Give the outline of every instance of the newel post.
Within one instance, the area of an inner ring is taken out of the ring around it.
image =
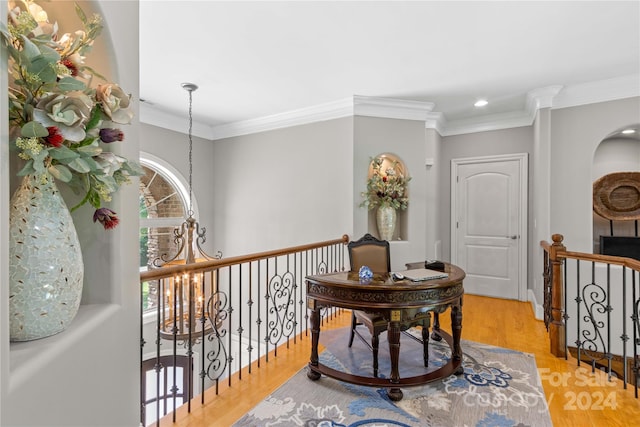
[[[566,247],[562,244],[563,238],[562,234],[552,234],[553,243],[550,248],[549,253],[549,260],[552,266],[551,312],[551,317],[549,326],[550,348],[550,352],[557,357],[566,357],[565,339],[564,304],[564,290],[562,268],[562,263],[563,259],[559,253],[566,251]]]

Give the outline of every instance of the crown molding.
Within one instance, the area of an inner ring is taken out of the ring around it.
[[[396,99],[392,98],[373,97],[361,96],[357,95],[353,97],[354,111],[354,115],[365,116],[387,118],[411,120],[426,121],[435,105],[434,103],[430,102]]]
[[[425,121],[425,128],[430,129],[435,129],[442,137],[444,130],[447,126],[447,122],[445,117],[443,113],[439,112],[430,112]]]
[[[214,140],[289,127],[323,121],[335,119],[344,117],[353,116],[353,102],[351,98],[346,98],[340,100],[268,116],[215,126],[209,138]]]
[[[144,102],[140,102],[140,122],[151,125],[186,134],[188,133],[188,118],[176,115],[157,108]],[[211,139],[212,131],[212,126],[193,120],[192,123],[192,135],[205,139]]]
[[[357,96],[314,106],[274,115],[227,124],[214,127],[211,139],[215,140],[254,133],[346,117],[355,115],[388,118],[425,121],[435,104],[429,102],[425,102],[388,98]]]
[[[595,103],[640,96],[640,75],[636,74],[626,76],[574,85],[568,86],[561,91],[553,100],[553,108],[556,109]]]
[[[544,108],[549,108],[553,106],[553,100],[564,87],[561,85],[553,85],[555,86],[550,86],[533,90],[527,93],[526,110],[533,120],[538,110]]]
[[[447,122],[439,132],[441,136],[448,136],[489,131],[506,129],[526,126],[530,126],[533,120],[528,112],[524,111],[514,111],[511,112],[487,115],[465,120],[459,120]]]
[[[528,126],[532,124],[539,109],[546,108],[556,109],[640,96],[640,77],[636,74],[621,77],[569,86],[556,85],[535,89],[527,93],[524,110],[482,116],[448,122],[441,112],[433,111],[435,104],[430,102],[378,97],[355,96],[335,101],[268,116],[215,126],[209,126],[203,123],[193,121],[193,134],[199,137],[211,140],[227,138],[351,116],[363,116],[424,121],[425,128],[434,129],[442,136],[446,136]],[[140,103],[140,118],[141,122],[183,133],[187,132],[185,119],[155,108],[145,103]]]

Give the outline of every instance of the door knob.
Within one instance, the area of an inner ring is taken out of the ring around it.
[[[513,240],[514,240],[518,238],[520,236],[516,235],[512,235],[508,237]]]

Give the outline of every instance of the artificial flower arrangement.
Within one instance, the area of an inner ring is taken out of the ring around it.
[[[18,176],[33,174],[41,176],[47,173],[70,186],[83,199],[71,211],[87,203],[95,208],[93,220],[101,223],[106,230],[118,226],[119,220],[115,212],[101,205],[110,201],[122,184],[129,183],[129,176],[138,176],[144,173],[139,164],[106,150],[106,144],[124,140],[124,134],[118,125],[130,124],[134,114],[130,108],[130,97],[116,83],[111,83],[83,62],[103,27],[101,17],[96,14],[89,19],[77,4],[76,12],[84,28],[73,33],[59,36],[57,23],[49,23],[46,11],[32,0],[21,0],[23,8],[10,6],[8,25],[0,28],[1,36],[7,47],[9,59],[9,105],[10,147],[25,163]],[[90,86],[94,77],[105,81],[94,88]]]
[[[407,184],[411,178],[405,176],[397,170],[398,161],[393,161],[391,165],[382,171],[384,161],[387,159],[380,156],[371,159],[372,170],[373,169],[371,177],[367,180],[367,190],[361,194],[365,199],[360,206],[365,206],[371,209],[384,205],[393,207],[395,209],[406,209],[408,205],[408,198],[406,194],[407,188]]]

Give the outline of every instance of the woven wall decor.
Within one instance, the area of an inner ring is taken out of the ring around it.
[[[636,220],[640,219],[640,172],[616,172],[604,176],[600,178],[593,183],[593,209],[598,215],[610,220]]]

